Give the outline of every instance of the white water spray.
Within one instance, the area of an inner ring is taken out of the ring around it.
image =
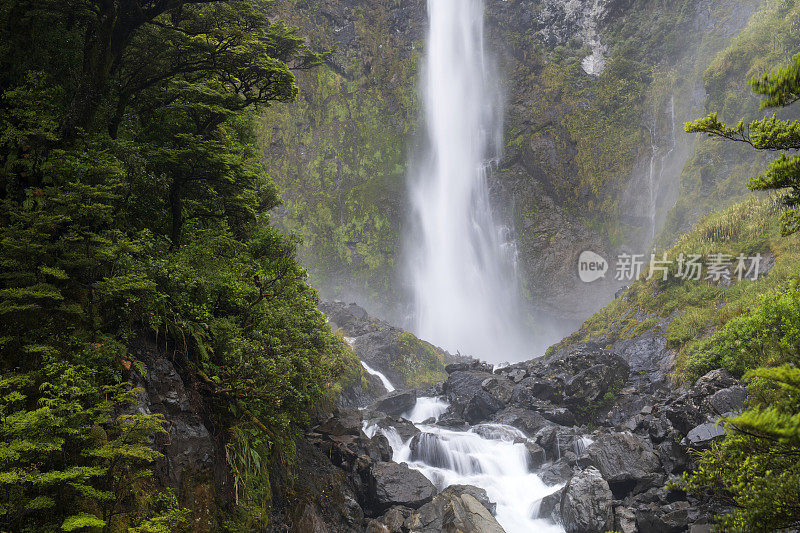
[[[384,374],[372,368],[362,361],[361,360],[361,364],[366,371],[370,374],[378,378],[381,382],[387,392],[392,392],[396,390],[394,386]]]
[[[415,410],[410,415],[422,433],[412,447],[413,438],[405,442],[394,428],[380,428],[365,421],[365,434],[371,437],[379,432],[385,435],[392,448],[394,462],[406,462],[410,467],[421,472],[441,490],[453,484],[465,484],[484,488],[490,500],[497,504],[496,518],[507,533],[563,533],[563,527],[543,519],[535,518],[542,498],[558,490],[561,486],[547,486],[529,468],[525,434],[515,428],[500,424],[481,424],[465,432],[449,430],[438,426],[418,423],[421,418],[431,416],[435,418],[447,407],[447,402],[434,398],[419,398]]]
[[[428,11],[430,23],[426,61],[422,87],[427,129],[428,153],[417,165],[417,175],[410,189],[417,232],[410,240],[408,254],[410,281],[414,292],[416,331],[420,336],[453,351],[459,350],[490,361],[519,360],[534,355],[532,345],[525,336],[515,267],[516,251],[506,230],[496,222],[491,207],[486,177],[499,157],[502,145],[502,99],[494,82],[497,78],[484,53],[483,0],[428,0]]]

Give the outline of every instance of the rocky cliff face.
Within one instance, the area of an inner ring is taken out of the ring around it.
[[[621,251],[645,251],[675,202],[684,165],[694,149],[694,139],[682,133],[682,122],[702,113],[706,101],[724,92],[737,95],[739,110],[754,107],[745,86],[706,89],[702,72],[747,24],[759,2],[687,0],[667,4],[624,0],[522,0],[511,2],[491,0],[486,3],[489,46],[496,56],[507,97],[505,158],[491,178],[493,200],[516,240],[525,293],[531,304],[561,319],[583,319],[610,299],[620,284],[610,280],[584,285],[576,276],[577,256],[587,248],[610,258]],[[421,0],[386,1],[324,0],[276,7],[276,14],[299,26],[318,50],[334,48],[326,67],[299,74],[301,94],[298,104],[266,113],[261,127],[265,160],[282,189],[286,206],[276,217],[305,240],[301,253],[311,270],[313,281],[326,295],[356,300],[402,324],[404,297],[399,261],[405,236],[407,160],[416,148],[419,112],[416,85],[426,26],[425,3]],[[670,228],[694,222],[701,211],[683,209],[670,216]],[[682,180],[690,190],[698,169],[696,164]]]

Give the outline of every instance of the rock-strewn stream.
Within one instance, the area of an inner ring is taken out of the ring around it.
[[[715,515],[725,510],[718,502],[701,500],[666,486],[691,467],[691,448],[703,448],[725,433],[715,422],[726,413],[741,410],[746,395],[742,385],[723,370],[713,370],[687,389],[667,382],[662,368],[650,375],[632,373],[625,358],[591,343],[563,347],[555,356],[496,369],[479,361],[452,363],[446,367],[447,380],[425,389],[400,389],[373,400],[361,408],[341,409],[312,429],[306,439],[345,475],[343,504],[354,510],[347,522],[333,524],[320,517],[318,531],[481,531],[654,532],[707,531]]]

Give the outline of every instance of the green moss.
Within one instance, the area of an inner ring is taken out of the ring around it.
[[[673,259],[682,254],[700,254],[704,259],[715,253],[751,256],[761,253],[764,257],[772,253],[775,262],[768,275],[756,281],[744,280],[727,285],[705,281],[683,280],[677,277],[675,263],[666,282],[659,278],[646,279],[646,272],[625,294],[588,319],[577,332],[547,351],[551,354],[561,347],[572,343],[594,341],[605,345],[624,338],[629,338],[660,327],[661,322],[668,324],[663,331],[669,345],[679,352],[678,369],[680,379],[693,380],[702,369],[710,370],[709,360],[721,365],[721,355],[704,360],[709,344],[705,339],[731,324],[739,317],[751,312],[753,304],[759,302],[764,295],[784,291],[800,272],[800,239],[797,235],[786,237],[780,235],[779,204],[775,196],[759,197],[754,196],[721,212],[708,215],[698,223],[692,232],[683,236],[678,243],[667,251],[668,257]]]
[[[392,364],[403,376],[408,387],[414,388],[432,384],[446,380],[447,376],[443,369],[446,363],[444,351],[427,342],[421,340],[408,332],[402,332],[396,337],[400,353],[397,359]]]

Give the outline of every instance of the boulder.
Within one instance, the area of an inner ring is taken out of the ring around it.
[[[548,407],[543,408],[539,411],[545,419],[556,424],[564,426],[572,426],[576,424],[576,418],[572,411],[563,407]]]
[[[370,425],[374,424],[381,429],[388,430],[393,428],[404,443],[416,435],[420,434],[420,430],[411,422],[404,418],[388,416],[381,413],[371,413],[368,419]]]
[[[530,441],[525,441],[525,446],[528,452],[528,466],[532,471],[537,469],[545,463],[546,459],[546,453],[542,447],[534,442]]]
[[[493,371],[493,365],[477,360],[472,360],[470,361],[461,361],[449,364],[445,366],[445,372],[449,374],[459,371],[470,371],[481,372],[491,374]]]
[[[640,507],[635,510],[637,527],[640,533],[678,533],[686,531],[691,523],[689,516],[690,512],[690,504],[686,501],[679,501],[664,505],[656,502]]]
[[[312,504],[307,504],[302,506],[302,509],[299,514],[299,519],[295,521],[291,530],[292,533],[329,533],[331,531],[325,523],[323,518],[321,517]]]
[[[548,486],[565,484],[573,474],[572,467],[564,460],[550,463],[542,467],[538,474],[539,478]]]
[[[348,337],[357,337],[378,329],[380,325],[378,321],[373,321],[366,310],[354,303],[347,304],[343,302],[322,302],[319,306],[320,310],[328,316],[329,322],[334,329],[341,330],[344,335]]]
[[[557,523],[561,523],[560,510],[561,501],[564,495],[565,487],[562,487],[538,501],[534,503],[534,512],[532,513],[532,517],[550,520]]]
[[[361,434],[363,421],[361,413],[357,410],[353,409],[336,409],[332,416],[326,421],[315,428],[316,433],[335,436],[352,435],[357,436]]]
[[[589,467],[572,477],[566,485],[561,503],[560,510],[564,528],[567,533],[593,533],[610,531],[613,527],[612,494],[608,484],[597,469],[593,467]]]
[[[395,506],[391,508],[382,516],[378,520],[384,527],[386,532],[391,533],[402,533],[404,522],[412,515],[413,510],[405,507]]]
[[[393,392],[381,398],[372,405],[371,409],[384,413],[391,416],[399,416],[410,411],[416,404],[416,390],[406,390]]]
[[[573,449],[573,442],[576,437],[576,429],[551,425],[544,427],[538,431],[534,438],[535,442],[543,448],[546,453],[547,460],[558,460],[568,451]]]
[[[370,494],[373,506],[379,515],[393,506],[397,505],[416,509],[431,501],[436,492],[434,485],[420,472],[410,469],[407,465],[388,462],[376,462],[369,471],[370,479]]]
[[[492,377],[484,380],[481,384],[482,389],[489,393],[490,395],[504,404],[508,403],[512,395],[513,389],[513,384],[507,379],[503,377]]]
[[[740,385],[735,385],[724,389],[721,389],[705,399],[703,403],[708,412],[713,415],[721,415],[734,412],[742,412],[747,395],[746,389]]]
[[[496,412],[505,407],[504,403],[484,390],[480,390],[471,397],[464,408],[464,420],[470,424],[475,424],[490,419]]]
[[[635,488],[638,483],[644,480],[649,481],[661,470],[661,463],[658,457],[654,452],[650,442],[626,431],[617,433],[603,434],[597,436],[593,443],[589,445],[578,459],[578,465],[584,468],[588,466],[594,466],[610,484],[617,499],[622,497]]]
[[[618,506],[614,508],[615,522],[614,530],[620,533],[637,533],[638,529],[636,523],[636,516],[633,510],[624,506]]]
[[[423,506],[405,522],[405,528],[412,533],[468,532],[473,533],[504,533],[503,529],[485,506],[473,494],[485,499],[485,493],[481,494],[475,487],[451,486],[438,495],[429,503]]]
[[[485,489],[470,485],[464,485],[458,484],[456,485],[451,485],[444,490],[443,493],[465,494],[469,494],[477,500],[493,515],[496,513],[496,503],[490,501],[490,500]]]
[[[541,413],[514,407],[510,407],[497,412],[493,417],[493,421],[503,424],[509,425],[518,429],[525,433],[527,436],[532,437],[542,428],[551,424]]]
[[[725,388],[731,387],[740,384],[726,369],[716,369],[710,371],[704,375],[697,379],[692,389],[693,394],[700,396],[709,396],[715,392]]]
[[[496,377],[493,374],[485,372],[468,370],[458,370],[450,372],[444,384],[443,388],[448,400],[451,404],[464,407],[474,395],[483,391],[482,384],[485,380]]]
[[[690,430],[685,438],[692,446],[699,447],[703,447],[709,445],[711,442],[724,436],[726,432],[722,424],[715,422],[708,422],[699,425]]]

